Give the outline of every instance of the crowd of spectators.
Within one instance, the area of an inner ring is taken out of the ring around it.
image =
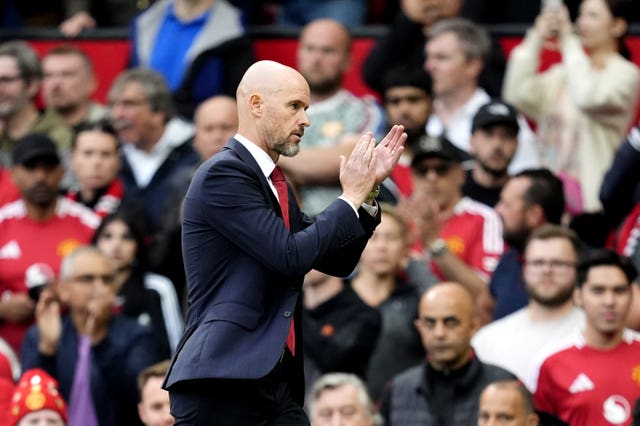
[[[369,130],[376,137],[395,124],[402,124],[409,137],[401,161],[380,190],[381,221],[353,273],[344,279],[313,271],[305,277],[302,300],[307,410],[313,426],[348,418],[356,425],[417,425],[489,424],[507,410],[523,424],[640,424],[640,338],[640,242],[640,124],[637,119],[640,72],[625,40],[631,24],[640,21],[640,4],[633,0],[501,1],[468,0],[326,1],[160,0],[126,1],[63,0],[47,2],[0,2],[0,26],[57,27],[68,39],[39,56],[26,41],[7,40],[0,45],[0,426],[44,419],[60,425],[170,425],[168,394],[160,386],[182,334],[189,298],[181,251],[182,202],[194,171],[236,134],[238,123],[235,96],[239,79],[256,58],[249,32],[251,24],[299,28],[295,64],[310,86],[309,128],[305,131],[299,155],[279,161],[305,213],[313,217],[339,195],[340,155],[348,156],[360,134]],[[129,26],[131,58],[109,88],[105,105],[94,96],[99,73],[76,39],[96,28]],[[367,53],[358,71],[375,96],[356,96],[344,82],[353,60],[351,28],[378,23],[388,28]],[[521,42],[508,55],[486,26],[510,22],[528,28]],[[542,71],[541,57],[550,50],[559,55],[559,62]]]

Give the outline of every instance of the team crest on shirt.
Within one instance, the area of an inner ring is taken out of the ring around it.
[[[603,404],[603,417],[610,423],[616,425],[625,423],[629,419],[631,412],[631,407],[628,401],[623,396],[617,395],[612,395],[606,399]]]
[[[446,242],[449,250],[455,254],[459,256],[464,253],[465,249],[465,243],[463,239],[458,236],[452,236],[446,238]]]
[[[56,249],[56,254],[61,258],[63,258],[70,253],[76,248],[81,245],[80,241],[73,239],[65,239],[59,243]]]
[[[640,365],[637,365],[632,368],[631,377],[634,382],[640,386]]]

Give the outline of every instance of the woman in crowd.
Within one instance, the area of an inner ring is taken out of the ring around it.
[[[636,66],[629,61],[629,52],[624,40],[628,25],[627,10],[631,2],[626,0],[583,0],[580,4],[575,34],[566,7],[560,2],[548,2],[537,18],[534,27],[529,30],[523,42],[514,49],[508,62],[502,97],[537,122],[540,156],[545,166],[549,167],[563,179],[568,210],[574,215],[600,210],[598,192],[605,172],[611,163],[616,149],[624,138],[634,116],[639,87],[640,74]],[[558,48],[563,61],[538,74],[541,50],[551,46]]]
[[[94,236],[94,244],[108,257],[112,260],[116,268],[116,309],[125,315],[136,318],[143,324],[151,324],[165,343],[166,355],[173,354],[183,330],[183,319],[174,287],[170,280],[163,276],[148,272],[147,266],[147,237],[146,228],[139,217],[125,211],[119,211],[105,217]]]

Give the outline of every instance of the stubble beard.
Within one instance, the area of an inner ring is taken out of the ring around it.
[[[277,153],[286,157],[293,157],[299,153],[300,149],[299,145],[295,143],[285,142],[275,146],[274,149]]]
[[[547,307],[557,307],[561,306],[571,299],[573,294],[573,286],[568,286],[565,288],[559,289],[556,293],[550,296],[541,296],[535,289],[527,288],[527,290],[529,297],[541,305]]]

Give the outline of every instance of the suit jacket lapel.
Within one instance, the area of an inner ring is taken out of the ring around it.
[[[255,159],[247,149],[240,142],[233,138],[230,138],[225,147],[230,149],[235,152],[242,161],[249,166],[256,176],[264,193],[269,197],[275,210],[280,217],[282,214],[280,205],[267,180]]]

